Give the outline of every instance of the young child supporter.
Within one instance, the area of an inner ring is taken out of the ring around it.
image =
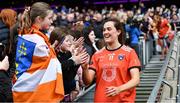
[[[76,83],[75,79],[74,79],[77,73],[77,71],[81,64],[84,63],[88,55],[85,50],[85,49],[82,48],[83,40],[83,38],[79,38],[76,42],[75,40],[76,43],[72,43],[72,38],[70,34],[70,30],[69,30],[64,27],[56,27],[52,32],[50,36],[50,43],[53,44],[57,39],[58,43],[58,46],[57,44],[55,48],[57,55],[57,56],[59,60],[60,61],[62,66],[63,80],[65,91],[65,97],[63,101],[66,102],[72,101],[73,98],[70,97],[74,97],[70,93],[76,89]]]
[[[46,3],[42,2],[36,2],[30,7],[25,9],[24,13],[22,14],[20,23],[18,40],[16,52],[16,77],[17,79],[12,89],[13,91],[13,96],[14,102],[57,102],[61,101],[64,97],[64,89],[63,85],[61,65],[56,56],[54,49],[49,42],[49,39],[47,35],[42,32],[48,30],[51,25],[53,21],[52,19],[53,17],[53,11],[50,6]]]

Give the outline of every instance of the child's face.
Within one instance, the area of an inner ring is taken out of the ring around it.
[[[53,11],[48,11],[48,15],[41,21],[40,26],[41,24],[41,29],[44,30],[48,30],[53,22]]]
[[[92,44],[93,43],[95,42],[96,35],[95,37],[94,31],[91,31],[88,36]]]
[[[69,50],[71,46],[72,45],[70,36],[66,35],[68,36],[65,36],[65,38],[61,45],[61,50],[64,51],[69,51]]]

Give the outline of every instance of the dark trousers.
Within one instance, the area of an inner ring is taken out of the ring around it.
[[[9,76],[8,75],[5,71],[0,71],[0,102],[13,102],[12,89],[12,83]]]

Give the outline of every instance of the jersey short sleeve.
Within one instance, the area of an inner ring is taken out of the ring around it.
[[[97,64],[98,61],[96,60],[98,59],[96,55],[97,54],[94,54],[91,59],[89,65],[89,69],[91,69],[95,71],[96,73],[98,65]]]
[[[141,65],[138,57],[135,51],[132,49],[129,56],[129,64],[128,68],[129,70],[133,68],[137,68],[141,69]]]

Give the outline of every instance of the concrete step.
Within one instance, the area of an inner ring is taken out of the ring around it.
[[[146,103],[147,101],[147,99],[137,99],[136,98],[135,103]]]
[[[164,62],[165,61],[154,61],[152,60],[147,63],[149,64],[162,64],[163,66]]]
[[[138,87],[151,87],[155,86],[155,84],[149,83],[144,84],[146,83],[140,83]]]
[[[144,73],[145,72],[149,73],[154,72],[160,72],[160,69],[155,69],[151,68],[153,69],[146,69],[142,72]]]
[[[156,77],[155,79],[149,78],[143,78],[139,80],[142,81],[157,81]]]
[[[149,76],[147,75],[152,76],[158,76],[159,74],[160,73],[155,73],[151,72],[153,73],[145,73],[140,76]]]
[[[149,75],[151,76],[145,75],[144,75],[139,78],[158,78],[160,76],[153,76]]]
[[[141,94],[142,95],[148,95],[153,91],[136,91],[137,95]]]
[[[136,90],[139,91],[152,91],[153,88],[151,87],[140,87],[142,88],[137,87]]]
[[[149,98],[149,95],[142,95],[138,94],[140,95],[136,95],[136,99],[145,98]]]
[[[161,64],[148,64],[144,67],[146,68],[147,67],[153,67],[158,68],[162,68],[163,65]]]
[[[161,70],[161,67],[147,67],[143,70]]]
[[[150,83],[154,84],[158,81],[140,81],[140,84],[150,84]]]

